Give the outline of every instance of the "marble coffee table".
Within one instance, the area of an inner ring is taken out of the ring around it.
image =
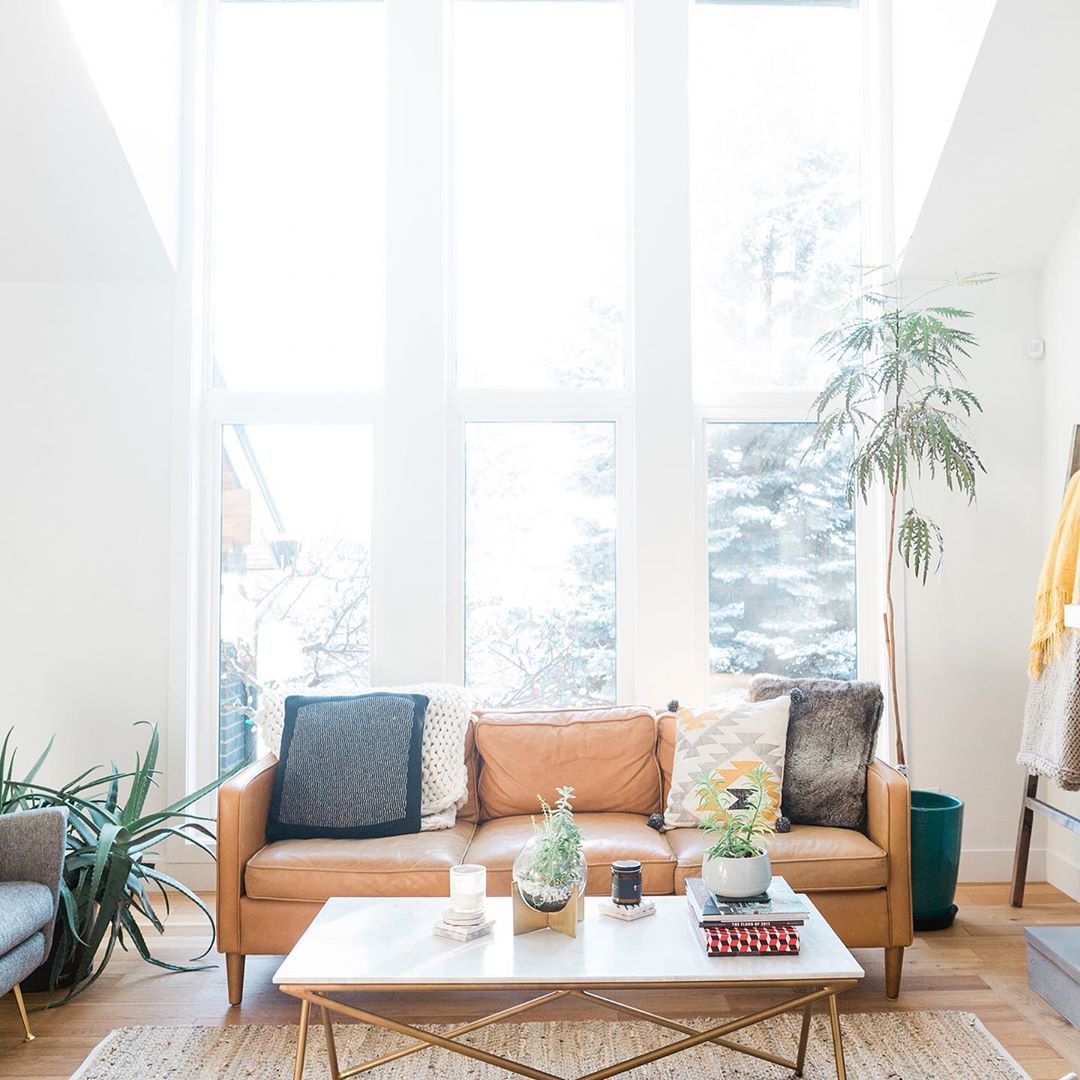
[[[657,915],[628,923],[599,914],[599,898],[586,898],[586,912],[575,939],[548,929],[513,937],[510,899],[488,899],[488,909],[497,921],[492,935],[466,943],[435,937],[430,929],[449,902],[446,898],[331,898],[278,970],[273,982],[302,1003],[294,1080],[302,1080],[311,1006],[321,1007],[333,1080],[340,1080],[435,1045],[537,1080],[562,1080],[527,1063],[515,1062],[458,1041],[470,1032],[566,996],[579,997],[678,1032],[681,1038],[643,1054],[584,1074],[576,1080],[602,1080],[704,1043],[771,1061],[802,1075],[814,1001],[827,1001],[837,1077],[846,1078],[836,994],[855,986],[865,973],[816,909],[801,931],[801,953],[795,956],[708,958],[690,925],[685,896],[655,897]],[[477,989],[536,990],[538,996],[439,1035],[334,999],[335,995],[358,991],[452,992]],[[609,997],[623,989],[681,989],[685,990],[783,988],[792,991],[786,1000],[702,1031]],[[346,1069],[339,1065],[330,1020],[333,1012],[413,1037],[417,1043]],[[804,1013],[796,1057],[788,1059],[735,1043],[726,1036],[795,1009]]]

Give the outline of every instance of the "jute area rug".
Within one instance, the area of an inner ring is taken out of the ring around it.
[[[95,1050],[71,1080],[132,1080],[135,1076],[169,1080],[285,1080],[292,1076],[297,1030],[294,1026],[232,1026],[218,1028],[142,1026],[114,1030]],[[853,1080],[1014,1080],[1028,1077],[972,1014],[958,1012],[930,1011],[843,1015],[842,1020],[848,1075]],[[573,1077],[664,1044],[668,1033],[646,1022],[574,1022],[497,1024],[467,1036],[470,1043],[563,1077]],[[773,1080],[792,1076],[788,1070],[714,1046],[697,1047],[625,1074],[635,1080]],[[381,1067],[369,1074],[382,1080],[494,1080],[511,1075],[501,1069],[433,1047]],[[407,1044],[403,1036],[364,1025],[335,1024],[335,1032],[342,1069]],[[741,1034],[743,1042],[784,1056],[795,1057],[799,1018],[782,1016]],[[814,1016],[805,1074],[808,1080],[835,1078],[827,1018]],[[304,1080],[328,1080],[329,1075],[321,1026],[312,1018]],[[718,1021],[699,1018],[688,1023],[704,1028]]]

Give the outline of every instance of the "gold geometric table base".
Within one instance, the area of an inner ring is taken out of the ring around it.
[[[803,1075],[813,1002],[827,998],[837,1080],[846,1080],[842,1036],[835,995],[856,985],[856,980],[844,980],[807,990],[804,983],[754,981],[751,988],[802,987],[804,992],[788,1000],[701,1031],[678,1022],[606,997],[586,988],[557,989],[456,1028],[441,1036],[331,999],[329,993],[359,990],[358,986],[325,986],[316,990],[306,985],[281,985],[280,990],[301,1000],[301,1014],[294,1080],[302,1080],[311,1005],[321,1007],[332,1080],[342,1080],[434,1046],[495,1065],[516,1074],[540,1080],[565,1080],[555,1075],[460,1042],[455,1040],[473,1031],[567,996],[582,998],[678,1032],[685,1037],[607,1067],[577,1076],[576,1080],[603,1080],[708,1042],[791,1069],[797,1078]],[[418,1043],[344,1069],[339,1066],[330,1016],[331,1011],[414,1038]],[[790,1060],[731,1040],[725,1037],[786,1012],[804,1011],[796,1057]],[[694,989],[747,989],[747,983],[694,983]],[[453,987],[457,989],[522,989],[521,985],[496,986],[485,984]],[[434,986],[395,986],[396,990],[432,990]]]

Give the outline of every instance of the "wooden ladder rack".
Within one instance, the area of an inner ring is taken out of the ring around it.
[[[1023,906],[1034,818],[1038,814],[1080,836],[1080,817],[1069,814],[1038,797],[1040,774],[1030,773],[1026,780],[1022,799],[1019,825],[1015,849],[1010,902],[1013,907]],[[1067,479],[1067,484],[1080,469],[1080,424],[1074,427],[1072,450]],[[1066,627],[1080,630],[1080,606],[1074,607],[1066,608]]]

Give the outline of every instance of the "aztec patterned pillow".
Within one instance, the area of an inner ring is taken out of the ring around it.
[[[757,765],[765,764],[769,774],[766,790],[771,797],[772,806],[765,818],[772,825],[779,817],[790,700],[782,697],[758,703],[744,703],[699,709],[680,707],[676,712],[676,737],[672,779],[664,816],[664,828],[697,827],[705,816],[699,806],[698,784],[704,777],[717,776],[731,793],[738,795],[740,784]]]

